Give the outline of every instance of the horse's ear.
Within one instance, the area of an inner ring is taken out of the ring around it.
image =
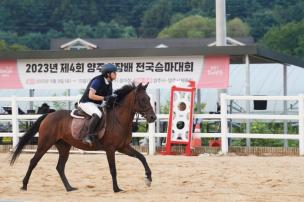
[[[146,90],[149,84],[149,81],[147,84],[142,87]]]
[[[141,82],[137,87],[139,89],[141,89],[143,87]]]

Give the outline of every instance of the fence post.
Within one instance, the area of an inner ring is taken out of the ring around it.
[[[155,123],[150,123],[149,126],[149,131],[148,129],[149,135],[149,155],[154,155],[155,153],[155,136],[154,138],[155,130]]]
[[[299,109],[299,155],[304,155],[304,97],[303,95],[299,95],[298,101],[299,105],[298,103]]]
[[[227,125],[227,101],[226,99],[227,95],[225,94],[221,94],[221,147],[222,153],[227,154],[228,152],[228,143],[227,132],[228,134]]]
[[[12,125],[13,141],[13,150],[14,150],[19,141],[19,124],[17,116],[18,116],[18,108],[17,101],[15,96],[13,96],[12,99],[12,107],[11,105],[12,113]]]
[[[155,126],[155,122],[151,123],[149,123],[148,135],[149,141],[149,150],[148,154],[150,155],[154,155],[155,153],[155,138],[154,136],[156,127]],[[149,95],[150,97],[150,101],[154,111],[155,113],[155,100],[153,95]]]

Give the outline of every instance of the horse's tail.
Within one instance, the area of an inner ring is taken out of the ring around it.
[[[26,144],[30,141],[39,130],[40,125],[41,123],[48,114],[43,114],[45,115],[40,116],[23,136],[20,138],[19,143],[18,143],[12,156],[12,158],[10,162],[10,165],[13,165],[15,161],[18,157],[22,151],[22,150]]]

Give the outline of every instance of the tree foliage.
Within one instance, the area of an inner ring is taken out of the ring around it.
[[[88,0],[84,1],[78,0],[0,0],[0,40],[3,40],[9,46],[13,44],[18,44],[26,46],[32,49],[48,49],[50,39],[58,37],[71,38],[77,37],[90,38],[118,38],[122,37],[126,38],[143,37],[206,37],[214,35],[215,28],[212,22],[215,17],[215,0],[143,0],[139,1],[133,0]],[[283,0],[226,0],[226,6],[228,25],[227,30],[229,36],[248,36],[248,32],[256,41],[260,41],[268,46],[274,42],[265,34],[271,30],[280,29],[285,25],[291,23],[300,23],[304,17],[304,1],[300,0],[291,0],[287,1]],[[291,52],[288,43],[283,52],[286,52],[299,55],[303,55],[303,39],[297,36],[296,45]],[[302,33],[297,33],[291,34],[291,30],[288,35],[284,35],[280,37],[280,41],[287,42],[288,38],[282,39],[291,35],[299,35]],[[276,51],[282,51],[281,46],[278,50],[275,44]],[[298,29],[292,29],[292,32],[298,32]],[[180,29],[181,33],[177,33]]]
[[[215,23],[214,19],[209,18],[205,18],[197,15],[198,16],[190,16],[183,19],[166,28],[159,33],[158,37],[163,38],[186,38],[205,37],[210,37],[215,35]]]
[[[184,18],[168,27],[164,29],[159,33],[158,37],[163,38],[186,38],[209,37],[215,37],[215,18],[205,18],[196,14],[195,16],[189,16]],[[240,18],[235,18],[227,22],[227,30],[228,36],[233,37],[240,37],[249,36],[250,29],[248,24],[239,19]]]
[[[291,55],[295,55],[304,56],[303,52],[304,48],[304,20],[300,22],[293,22],[285,24],[281,26],[277,26],[270,29],[264,36],[259,43],[262,45],[267,47],[271,49],[286,53]]]
[[[4,40],[0,40],[0,51],[22,51],[29,50],[29,48],[23,45],[17,44],[8,45]]]
[[[144,37],[156,37],[160,30],[164,27],[168,25],[169,25],[171,16],[172,14],[172,6],[171,1],[163,0],[159,0],[159,1],[155,3],[152,7],[145,12],[142,21],[141,30],[143,38]]]
[[[244,22],[239,18],[235,18],[229,21],[228,20],[227,27],[227,35],[231,37],[241,37],[250,36],[250,28],[248,24]]]

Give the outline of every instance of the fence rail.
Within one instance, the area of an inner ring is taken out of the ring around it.
[[[224,154],[228,153],[228,138],[248,138],[271,139],[290,139],[299,141],[299,154],[304,155],[304,95],[294,96],[233,96],[222,94],[221,97],[221,114],[194,114],[194,119],[201,119],[216,120],[221,123],[221,132],[217,133],[196,133],[202,138],[221,138],[221,150]],[[299,106],[298,115],[276,115],[254,114],[228,114],[227,110],[228,100],[243,100],[247,101],[256,100],[279,100],[288,101],[293,100],[298,101]],[[286,134],[276,134],[232,133],[228,133],[228,121],[232,119],[249,120],[255,119],[264,120],[293,120],[299,122],[299,134],[294,134],[290,135]],[[13,137],[13,146],[15,147],[19,141],[19,137],[25,134],[19,131],[19,120],[36,120],[40,115],[33,114],[23,115],[18,115],[18,102],[31,101],[45,101],[43,102],[52,101],[75,101],[79,100],[79,96],[63,96],[61,97],[0,97],[0,102],[11,102],[12,110],[12,115],[0,115],[0,120],[10,120],[12,124],[12,133],[6,132],[4,133],[0,131],[0,137]],[[167,133],[162,133],[156,132],[155,124],[150,122],[148,132],[137,132],[133,133],[133,137],[144,137],[149,139],[149,154],[154,154],[156,149],[155,138],[162,137],[166,137]],[[157,114],[158,120],[168,120],[169,114]],[[153,104],[153,99],[150,100]]]

